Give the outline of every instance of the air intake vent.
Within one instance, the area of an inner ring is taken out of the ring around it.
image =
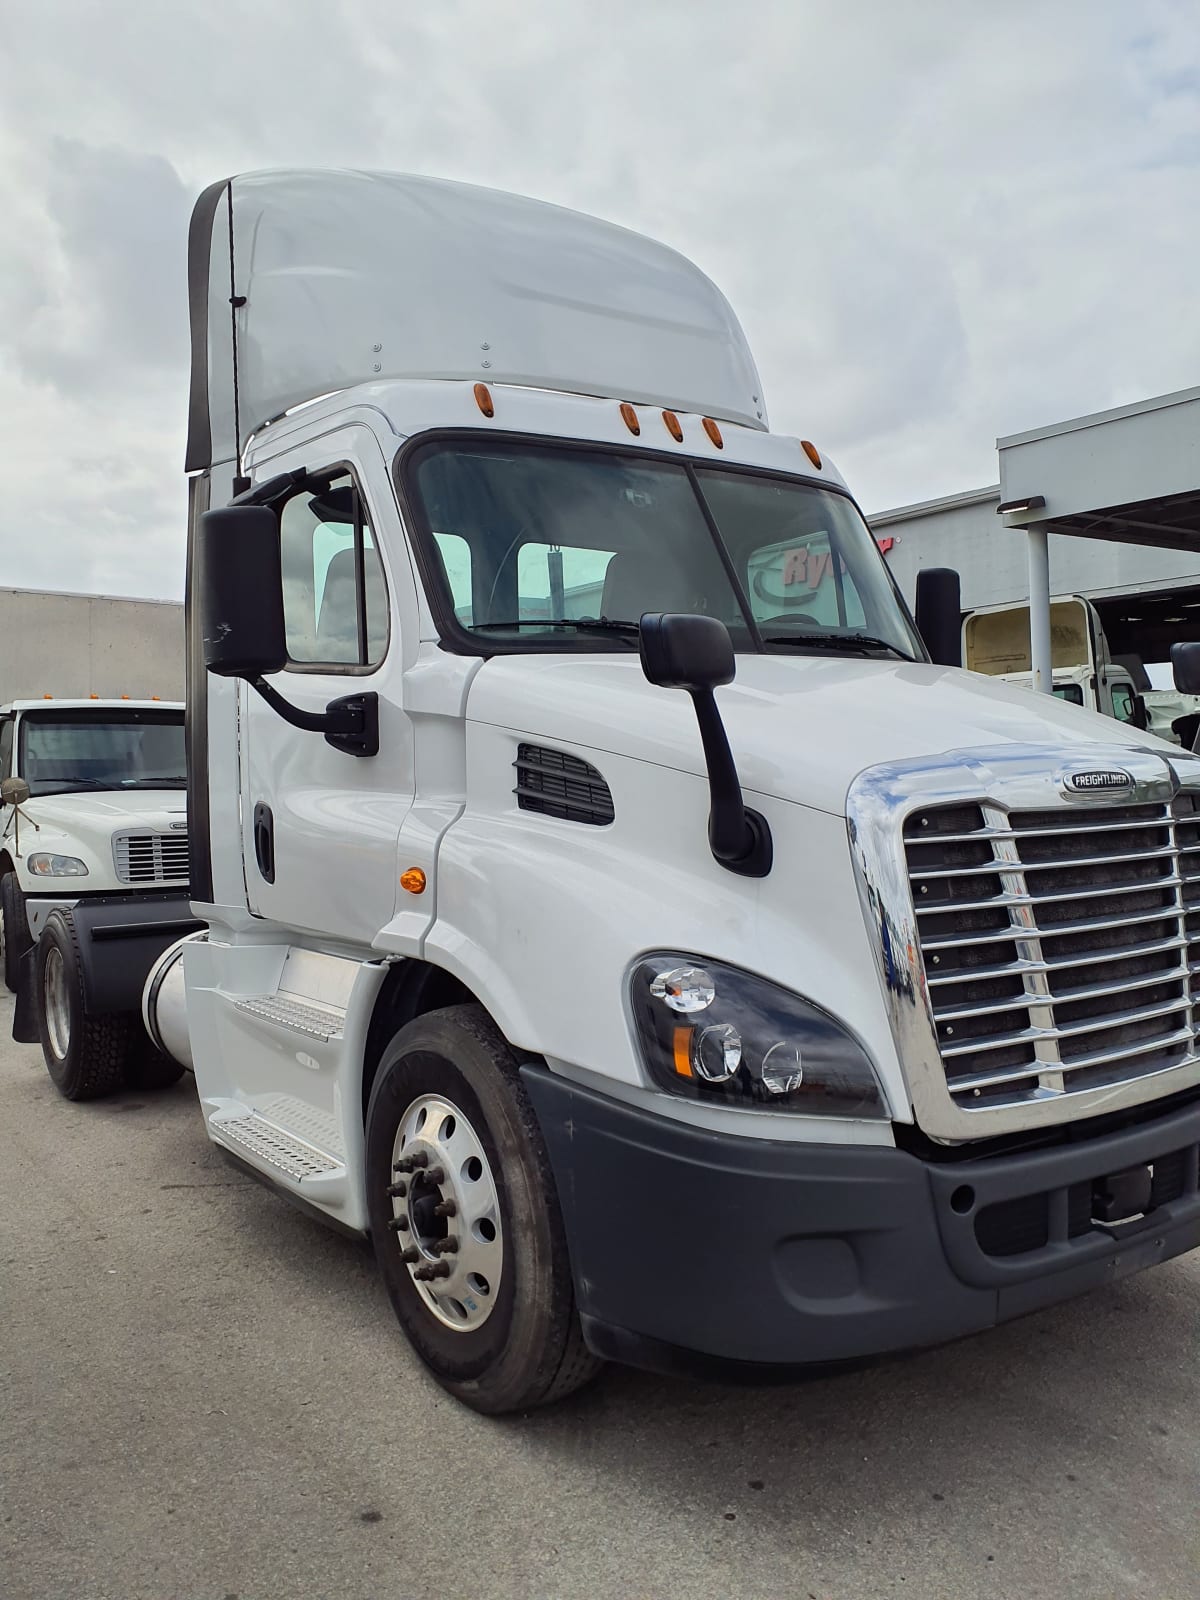
[[[609,825],[614,819],[613,799],[607,784],[599,772],[587,762],[558,749],[521,743],[515,765],[517,776],[516,794],[520,808],[565,820],[592,825]]]

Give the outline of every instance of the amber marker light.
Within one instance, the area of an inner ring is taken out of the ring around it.
[[[419,868],[411,868],[406,870],[401,874],[400,881],[401,886],[405,891],[418,896],[425,890],[427,881],[425,872]]]
[[[802,440],[801,447],[810,461],[817,470],[821,470],[822,466],[821,456],[816,448],[810,441]]]
[[[690,1079],[694,1076],[691,1058],[691,1046],[694,1029],[689,1026],[678,1026],[673,1031],[673,1057],[674,1069],[678,1075]]]
[[[635,436],[640,435],[640,422],[633,404],[624,401],[620,405],[620,413],[630,432]]]
[[[682,442],[683,436],[682,427],[676,414],[672,411],[664,410],[662,414],[665,425],[668,431],[677,442]]]
[[[705,417],[702,424],[705,432],[714,446],[719,449],[723,449],[723,439],[718,424],[711,418]]]
[[[479,409],[485,417],[490,418],[494,417],[494,403],[488,386],[481,382],[474,384],[474,398]]]

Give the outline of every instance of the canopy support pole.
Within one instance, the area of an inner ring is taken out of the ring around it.
[[[1033,690],[1047,693],[1053,693],[1052,658],[1050,620],[1050,594],[1048,536],[1045,526],[1031,525],[1026,528],[1028,543],[1030,643]]]

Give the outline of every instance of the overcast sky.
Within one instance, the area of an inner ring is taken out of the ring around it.
[[[446,176],[534,194],[654,234],[692,257],[732,299],[757,357],[774,428],[812,438],[836,460],[868,512],[995,482],[995,436],[1200,383],[1200,14],[1195,0],[720,0],[340,0],[6,0],[0,8],[0,405],[6,502],[0,512],[0,584],[178,597],[182,591],[186,337],[185,234],[193,196],[212,179],[271,165],[365,166]]]

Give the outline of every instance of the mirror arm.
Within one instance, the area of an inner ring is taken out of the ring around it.
[[[709,688],[695,688],[688,691],[693,701],[706,763],[710,793],[709,840],[713,858],[728,870],[749,877],[765,877],[771,870],[773,855],[772,835],[765,817],[745,806],[736,768],[713,691]]]
[[[302,730],[323,733],[327,742],[334,748],[356,756],[373,756],[378,753],[379,739],[378,696],[373,692],[354,694],[330,701],[324,712],[310,712],[292,705],[261,677],[246,680],[273,710],[292,726]]]

